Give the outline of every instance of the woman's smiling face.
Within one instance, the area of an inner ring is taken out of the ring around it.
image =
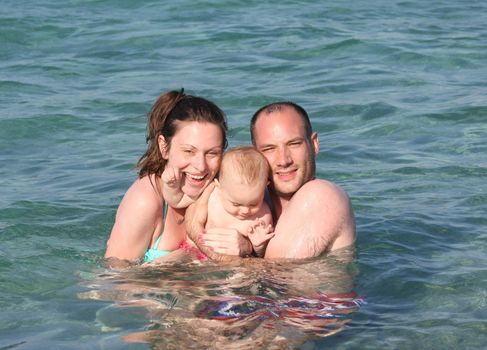
[[[223,135],[219,126],[210,122],[189,121],[187,122],[177,122],[176,131],[175,135],[171,138],[169,148],[165,148],[165,142],[162,136],[159,140],[159,147],[164,159],[167,159],[167,165],[180,170],[181,174],[181,188],[184,193],[192,198],[197,198],[211,181],[215,178],[220,166],[223,150]]]

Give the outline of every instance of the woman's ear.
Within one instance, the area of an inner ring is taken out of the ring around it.
[[[158,144],[160,152],[163,158],[163,159],[167,160],[168,158],[169,148],[168,150],[168,145],[164,137],[165,136],[159,135],[158,138]]]

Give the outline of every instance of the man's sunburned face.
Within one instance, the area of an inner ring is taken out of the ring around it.
[[[269,114],[262,112],[255,123],[254,132],[254,138],[256,147],[266,158],[271,168],[272,186],[278,196],[289,199],[302,185],[314,178],[315,174],[315,157],[319,148],[317,134],[313,133],[310,140],[307,139],[306,132],[303,121],[299,114],[291,107],[284,106],[281,110],[273,112]]]

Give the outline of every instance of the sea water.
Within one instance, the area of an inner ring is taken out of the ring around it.
[[[216,1],[124,1],[106,0],[36,1],[2,0],[0,14],[0,349],[298,348],[307,349],[479,349],[487,347],[487,29],[487,4],[482,1]],[[165,265],[151,269],[136,267],[121,272],[106,269],[101,259],[119,201],[136,176],[134,165],[145,149],[145,121],[151,105],[161,92],[184,87],[187,92],[205,97],[217,103],[228,114],[230,146],[249,143],[249,118],[261,105],[278,100],[292,100],[306,108],[319,135],[321,149],[317,159],[317,175],[335,182],[349,194],[355,211],[358,237],[355,251],[299,262],[256,262],[253,266],[206,264]]]

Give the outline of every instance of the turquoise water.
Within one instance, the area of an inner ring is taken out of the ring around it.
[[[188,347],[342,349],[481,349],[487,345],[487,64],[487,4],[481,1],[282,1],[273,3],[225,1],[21,1],[3,0],[0,13],[0,349],[136,349]],[[153,101],[164,90],[182,88],[215,101],[227,114],[230,127],[230,146],[249,142],[248,117],[262,104],[287,98],[305,106],[322,141],[317,167],[319,176],[336,182],[350,194],[356,214],[358,235],[356,259],[351,265],[331,256],[314,262],[244,266],[185,265],[118,272],[104,270],[101,258],[118,203],[137,173],[132,168],[145,147],[145,117]],[[308,295],[311,290],[335,290],[342,293],[339,303]],[[326,309],[329,314],[312,318]]]

